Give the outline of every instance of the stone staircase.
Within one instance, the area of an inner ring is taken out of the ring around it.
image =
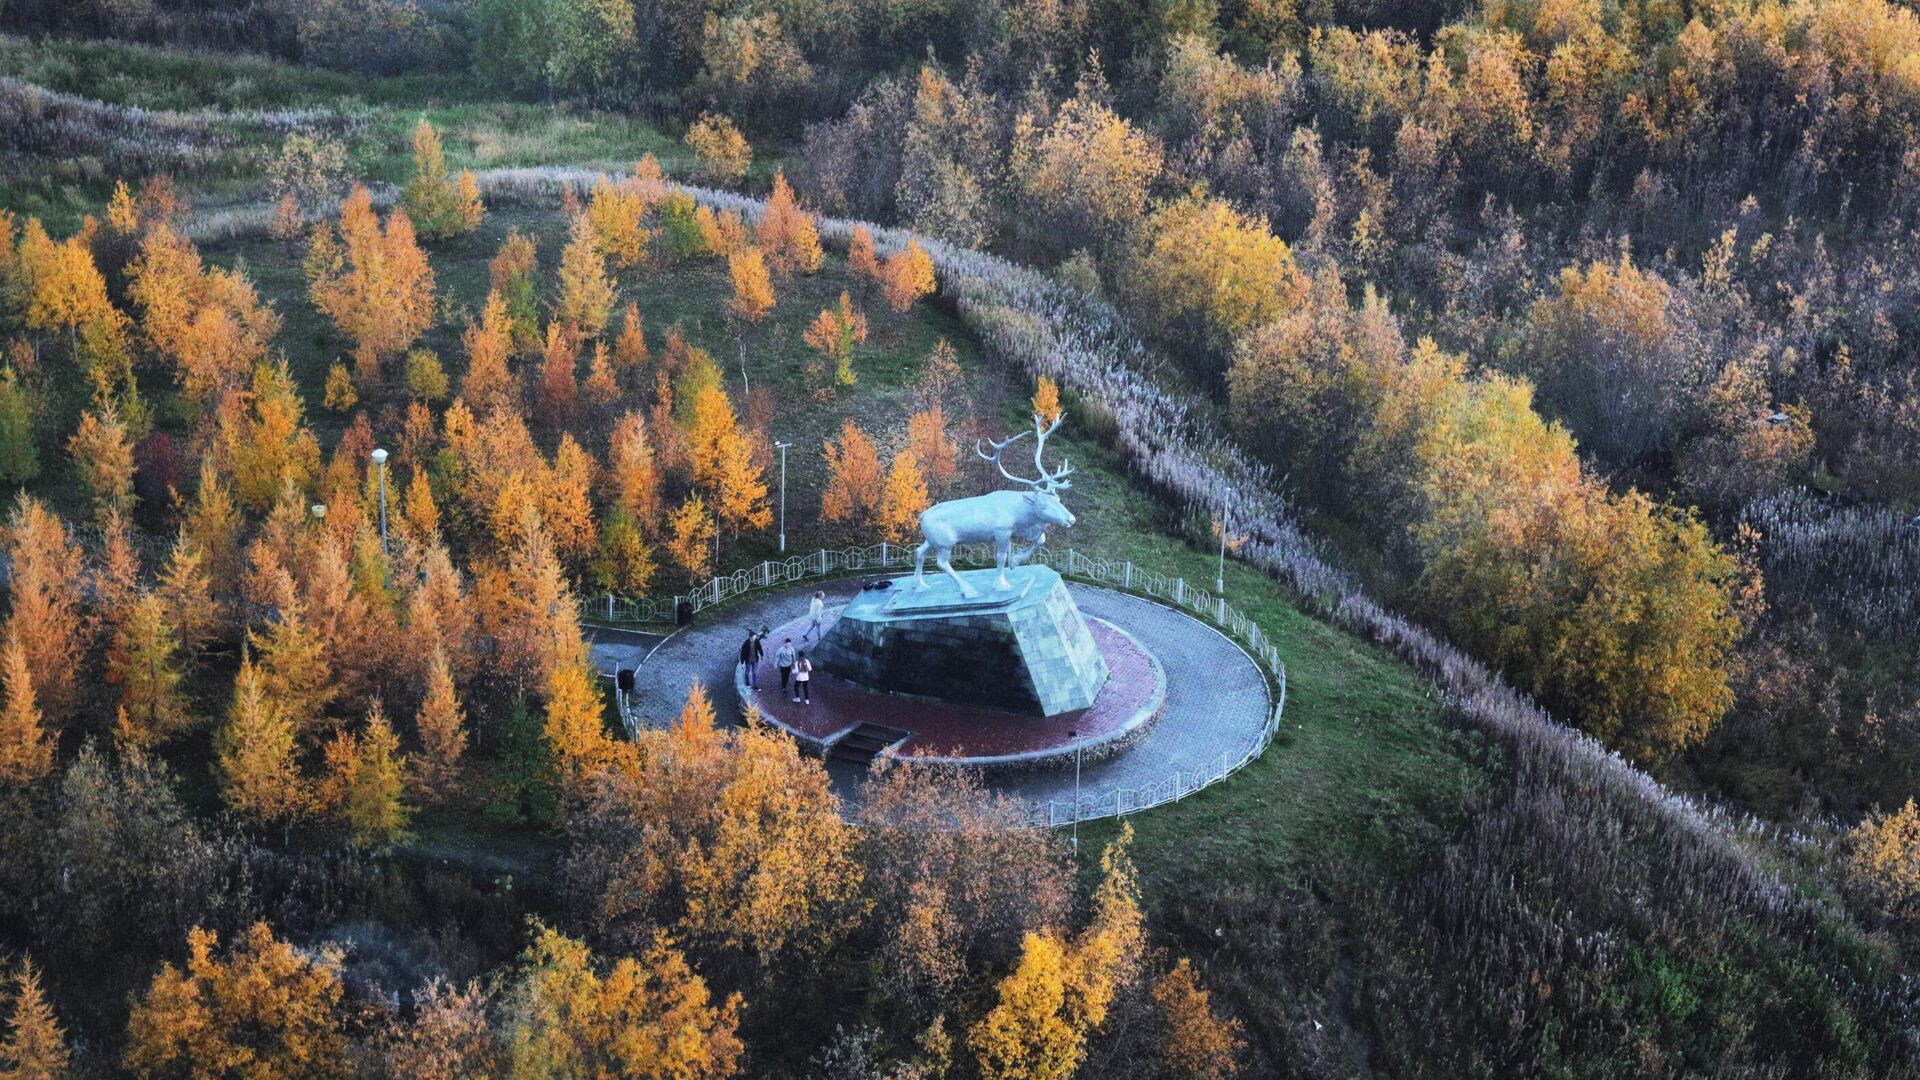
[[[830,760],[853,763],[864,767],[884,749],[910,736],[912,732],[905,730],[872,723],[863,723],[834,742],[828,756]]]

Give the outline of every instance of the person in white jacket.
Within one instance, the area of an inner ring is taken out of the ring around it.
[[[808,629],[803,635],[802,642],[817,636],[823,625],[825,613],[824,591],[816,591],[809,604],[809,616],[810,624]]]
[[[805,652],[800,652],[797,656],[793,672],[794,695],[792,700],[810,704],[810,687],[812,666]]]

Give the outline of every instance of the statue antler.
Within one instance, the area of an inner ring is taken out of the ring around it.
[[[1043,485],[1049,493],[1072,487],[1067,479],[1074,471],[1069,461],[1063,457],[1061,468],[1049,471],[1043,463],[1042,457],[1046,440],[1057,429],[1064,418],[1064,412],[1056,415],[1051,424],[1042,429],[1042,417],[1036,413],[1034,417],[1034,429],[1037,436],[1034,458],[1036,466],[1042,478],[1037,486]]]
[[[981,458],[994,464],[1003,476],[1012,481],[1049,493],[1072,487],[1066,478],[1075,471],[1065,458],[1058,470],[1048,470],[1043,461],[1044,446],[1047,439],[1059,425],[1064,417],[1056,416],[1051,425],[1043,427],[1041,417],[1036,413],[1032,432],[1022,431],[1004,440],[986,440],[986,444],[992,448],[991,454],[982,448],[980,440],[976,440],[975,451]],[[1004,449],[1031,433],[1036,436],[1034,459],[1040,479],[1028,479],[1008,472],[1002,460]]]
[[[976,440],[976,452],[982,459],[993,463],[1003,476],[1012,481],[1039,489],[1045,480],[1032,480],[1014,475],[1007,470],[1002,460],[1002,451],[1029,433],[1023,431],[1005,440],[985,440],[993,449],[991,455],[982,449],[980,441]]]

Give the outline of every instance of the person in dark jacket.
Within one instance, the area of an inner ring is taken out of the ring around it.
[[[750,629],[739,650],[739,663],[743,671],[745,685],[750,689],[757,689],[757,658],[759,651],[758,636],[756,632]]]

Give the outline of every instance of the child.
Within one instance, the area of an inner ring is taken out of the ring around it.
[[[793,700],[810,704],[811,664],[805,652],[799,652],[793,669],[794,691]]]

